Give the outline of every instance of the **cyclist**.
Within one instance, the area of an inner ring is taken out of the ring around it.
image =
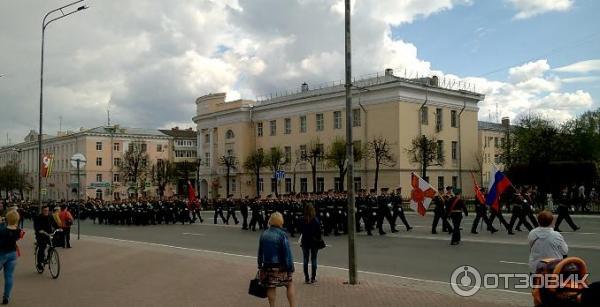
[[[36,241],[37,245],[39,246],[37,256],[38,270],[43,270],[43,264],[45,260],[46,256],[46,249],[50,239],[48,234],[52,233],[53,229],[53,220],[49,213],[49,208],[47,205],[42,207],[42,213],[34,219],[34,226]]]

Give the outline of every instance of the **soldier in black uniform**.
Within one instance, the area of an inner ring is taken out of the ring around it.
[[[244,230],[248,230],[248,225],[249,205],[249,198],[250,197],[246,196],[245,197],[240,203],[240,210],[242,217],[242,229]]]
[[[519,191],[517,190],[513,196],[512,201],[513,206],[512,207],[512,215],[509,224],[510,231],[511,233],[514,226],[518,218],[520,224],[521,223],[525,225],[525,226],[528,230],[532,230],[532,228],[531,224],[524,219],[523,212],[523,198]]]
[[[355,226],[356,232],[360,232],[362,231],[361,222],[360,222],[362,218],[365,228],[367,224],[366,219],[366,210],[365,191],[366,190],[362,189],[360,191],[359,189],[357,196],[355,200],[356,211],[355,212],[355,221],[356,225]]]
[[[498,219],[502,226],[504,226],[506,230],[507,230],[509,235],[514,235],[510,226],[504,218],[502,214],[502,209],[503,205],[499,200],[499,203],[497,210],[493,207],[490,209],[491,213],[489,219],[490,219],[490,223],[493,225],[495,219],[498,218]],[[500,200],[503,200],[502,197]]]
[[[492,234],[498,231],[499,230],[495,229],[488,218],[487,213],[487,205],[476,198],[476,204],[475,206],[476,216],[473,222],[472,228],[471,229],[471,233],[476,234],[478,234],[477,230],[480,220],[484,220],[483,221],[487,227],[487,230],[491,232]],[[485,189],[481,188],[480,187],[480,191],[484,194]]]
[[[452,233],[452,227],[449,223],[447,218],[446,205],[447,199],[449,199],[447,195],[445,195],[443,190],[440,190],[438,194],[434,197],[432,201],[435,206],[434,211],[434,216],[432,226],[432,234],[437,234],[437,226],[441,218],[442,221],[442,231],[445,232]]]
[[[563,220],[564,219],[575,232],[580,229],[572,220],[569,213],[570,207],[570,203],[568,193],[568,188],[564,187],[561,192],[558,198],[558,206],[557,210],[558,214],[554,229],[556,231],[561,232],[559,227]]]
[[[461,225],[462,218],[464,212],[464,216],[468,216],[468,212],[466,207],[461,197],[462,192],[460,189],[456,189],[452,198],[448,200],[447,205],[448,203],[447,211],[452,221],[452,226],[453,228],[451,241],[451,245],[456,245],[460,243],[461,237],[460,229]]]
[[[391,194],[390,199],[391,197],[392,209],[392,219],[389,224],[392,225],[392,232],[398,232],[395,226],[398,218],[402,221],[408,232],[413,228],[409,224],[405,216],[404,211],[402,207],[402,202],[401,187],[398,187],[395,192]]]
[[[368,225],[366,225],[367,235],[371,236],[375,226],[378,220],[378,205],[376,191],[375,189],[370,189],[370,193],[367,198],[367,213],[369,217],[367,218],[368,222]]]
[[[522,211],[523,209],[522,216],[524,217],[521,219],[526,221],[528,218],[534,228],[539,226],[537,220],[534,216],[533,211],[533,204],[534,206],[533,198],[531,194],[531,189],[529,188],[523,188],[522,193],[521,191],[522,199]],[[520,220],[516,227],[518,229],[519,229],[522,223]]]
[[[236,215],[236,202],[233,198],[233,194],[230,194],[225,202],[226,209],[227,211],[227,215],[225,220],[225,224],[229,225],[229,220],[232,216],[236,226],[239,222]]]
[[[220,199],[218,198],[213,200],[214,208],[214,224],[217,224],[217,217],[220,216],[223,223],[224,224],[226,224],[226,220],[223,214],[223,201]]]
[[[390,224],[393,232],[396,226],[391,224],[391,199],[387,193],[389,189],[387,188],[381,188],[381,194],[377,198],[377,227],[380,235],[384,235],[386,234],[383,230],[383,225],[384,219],[387,219]]]
[[[259,197],[255,197],[253,201],[250,203],[251,217],[249,225],[249,227],[252,231],[256,231],[256,225],[258,224],[259,229],[262,230],[263,228],[263,223],[262,210],[261,201]]]

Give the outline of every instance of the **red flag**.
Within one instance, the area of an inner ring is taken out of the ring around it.
[[[191,202],[195,201],[195,196],[196,194],[193,186],[189,180],[188,182],[188,200]]]
[[[421,216],[425,216],[426,211],[433,198],[437,193],[435,189],[428,183],[423,179],[414,173],[411,173],[411,184],[412,188],[411,195],[411,200],[410,205],[412,210],[417,211]]]
[[[472,179],[473,179],[475,194],[476,198],[481,204],[485,204],[485,197],[481,191],[481,189],[479,185],[478,185],[476,181],[473,173],[471,172]]]

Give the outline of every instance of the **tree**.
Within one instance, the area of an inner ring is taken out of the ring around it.
[[[396,160],[392,152],[391,145],[388,140],[380,136],[373,139],[369,141],[366,145],[366,155],[367,159],[374,160],[376,168],[375,167],[375,172],[374,189],[377,190],[378,186],[379,173],[381,165],[388,167],[394,167],[396,164]]]
[[[259,185],[260,177],[260,172],[263,167],[267,166],[266,159],[263,150],[255,150],[249,155],[243,165],[245,169],[253,174],[255,178],[256,190],[256,195],[260,197],[260,183]]]
[[[333,167],[337,167],[339,174],[339,186],[335,188],[340,191],[344,191],[344,180],[347,170],[346,147],[346,143],[345,139],[341,138],[336,138],[329,147],[327,152],[324,157],[327,162],[328,166]],[[353,143],[354,155],[354,162],[359,162],[363,157],[362,149],[354,144]]]
[[[141,142],[130,143],[129,147],[119,165],[118,164],[119,171],[123,176],[127,182],[131,183],[137,198],[140,187],[143,189],[143,185],[145,182],[148,171],[148,163],[149,157]]]
[[[156,164],[152,166],[151,173],[153,183],[158,186],[159,194],[160,199],[162,200],[164,196],[164,192],[168,184],[173,182],[177,177],[177,173],[174,164],[169,161],[165,161],[161,159],[159,159]]]
[[[301,154],[301,159],[309,163],[311,167],[312,181],[313,189],[313,193],[315,193],[317,189],[316,188],[316,176],[318,164],[324,157],[324,152],[323,145],[319,143],[319,139],[317,138],[309,143],[307,147],[306,152]]]
[[[192,162],[183,160],[185,161],[177,162],[175,164],[175,175],[178,182],[182,182],[179,180],[183,180],[182,189],[186,192],[188,188],[187,183],[190,179],[190,174],[195,174],[198,170],[199,166],[197,162]]]
[[[276,178],[276,172],[284,165],[288,163],[287,158],[286,160],[285,155],[281,149],[282,148],[276,147],[272,147],[274,148],[271,148],[270,152],[266,157],[266,161],[268,166],[272,172],[273,178]],[[275,194],[278,198],[278,186],[279,185],[275,184]]]
[[[229,197],[230,193],[230,175],[232,170],[235,170],[238,164],[238,161],[236,157],[231,155],[226,155],[228,156],[221,156],[219,160],[219,164],[224,167],[226,168],[226,196],[224,197]]]
[[[409,161],[412,163],[418,163],[421,168],[421,177],[425,179],[427,176],[427,169],[431,166],[439,166],[444,164],[444,156],[443,149],[438,146],[438,140],[434,137],[427,138],[429,137],[422,135],[414,138],[411,143],[411,147],[405,150],[409,156]]]

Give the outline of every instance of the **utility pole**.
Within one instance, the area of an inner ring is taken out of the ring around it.
[[[346,152],[347,174],[347,199],[348,221],[348,242],[349,284],[353,285],[357,284],[357,266],[355,240],[355,210],[354,187],[354,173],[353,169],[354,165],[353,150],[352,119],[352,81],[351,58],[351,0],[345,0],[345,84],[346,106]]]

